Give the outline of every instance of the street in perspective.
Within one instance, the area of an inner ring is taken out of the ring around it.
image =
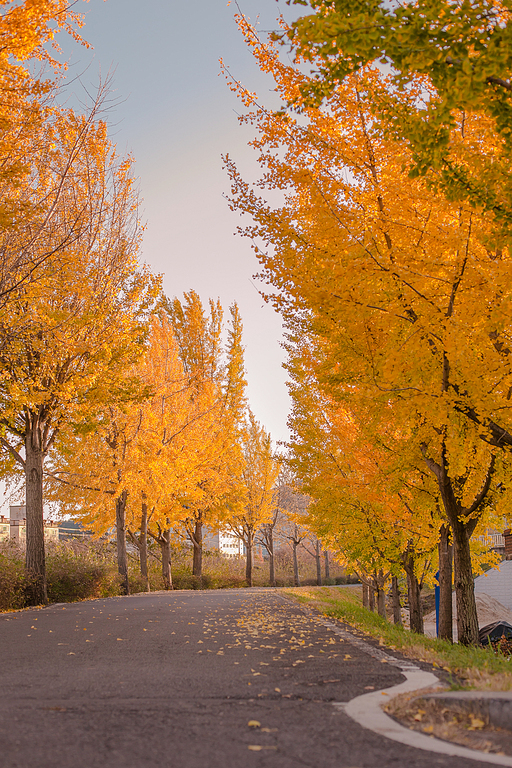
[[[512,768],[512,0],[26,0],[0,0],[0,768]]]
[[[264,766],[283,768],[301,766],[359,768],[398,766],[461,768],[468,765],[466,758],[428,752],[390,740],[354,722],[339,706],[363,694],[392,687],[404,681],[400,665],[411,661],[377,644],[349,627],[342,637],[317,620],[321,615],[303,610],[301,605],[268,588],[164,593],[97,600],[1,615],[0,640],[5,662],[2,672],[0,750],[2,768],[142,768],[164,765],[178,768]],[[489,764],[479,760],[469,763],[478,768]]]

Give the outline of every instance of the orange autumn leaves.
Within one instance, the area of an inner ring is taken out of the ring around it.
[[[512,263],[493,221],[475,208],[448,200],[408,173],[409,151],[382,130],[373,106],[391,85],[378,69],[367,68],[335,88],[322,107],[313,107],[302,98],[300,90],[310,82],[302,67],[282,63],[272,45],[263,45],[243,18],[238,21],[261,70],[271,75],[282,104],[293,104],[299,109],[269,109],[227,74],[233,88],[249,110],[242,119],[255,127],[253,143],[262,169],[261,180],[252,186],[242,177],[231,157],[225,160],[232,186],[231,207],[249,215],[253,223],[240,231],[253,241],[271,297],[286,322],[292,398],[292,463],[306,491],[313,497],[312,522],[323,537],[330,536],[350,559],[392,562],[411,542],[419,555],[433,551],[439,524],[446,515],[465,547],[477,524],[499,519],[510,471],[506,455],[495,448],[511,444],[512,418],[509,396],[512,385],[510,307]],[[466,143],[473,153],[487,152],[494,138],[487,122],[477,116],[466,114],[456,142]],[[417,81],[396,98],[412,104],[421,97],[424,83]],[[447,476],[453,498],[444,499],[442,473]]]
[[[142,358],[132,370],[133,378],[141,383],[140,397],[130,402],[105,407],[85,432],[66,431],[56,447],[50,481],[51,495],[65,513],[77,514],[99,534],[114,525],[116,499],[125,491],[127,495],[127,520],[129,529],[138,531],[142,504],[147,506],[150,530],[177,528],[184,534],[193,520],[213,526],[242,520],[250,507],[253,523],[270,514],[270,491],[276,469],[268,436],[247,410],[241,340],[242,326],[237,306],[232,307],[228,346],[225,353],[222,342],[223,314],[220,304],[211,304],[207,315],[197,294],[191,290],[181,301],[168,302],[152,320],[148,342]],[[246,454],[246,445],[254,429],[262,460]],[[249,464],[257,477],[254,481],[247,476]],[[261,488],[262,497],[254,498]]]

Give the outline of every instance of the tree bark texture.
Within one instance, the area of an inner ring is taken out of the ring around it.
[[[161,555],[162,575],[164,587],[165,590],[172,590],[173,588],[171,564],[171,549],[170,542],[171,532],[170,527],[160,532],[159,541],[161,549]]]
[[[322,580],[321,557],[321,545],[319,540],[316,541],[315,558],[316,562],[317,584],[318,586],[322,586]]]
[[[420,634],[424,634],[423,619],[420,585],[415,573],[415,566],[414,555],[412,551],[408,549],[403,558],[403,563],[405,572],[407,577],[408,595],[410,622],[410,631]]]
[[[446,516],[452,531],[453,547],[454,581],[457,609],[458,642],[463,645],[478,645],[479,637],[473,574],[469,542],[479,520],[485,499],[489,490],[495,467],[495,455],[491,456],[486,476],[482,487],[470,506],[463,508],[457,499],[449,473],[445,446],[440,464],[428,457],[425,445],[422,449],[427,465],[436,477]]]
[[[452,526],[454,544],[453,548],[454,562],[454,581],[456,598],[458,642],[463,645],[478,645],[479,630],[474,589],[474,580],[473,576],[468,532],[464,524]]]
[[[378,614],[386,620],[385,592],[384,583],[385,581],[382,570],[381,570],[375,580],[376,587],[377,605]]]
[[[48,603],[46,581],[43,505],[43,465],[44,459],[39,428],[34,428],[27,435],[25,442],[26,455],[25,460],[26,506],[26,558],[25,563],[29,586],[27,597],[29,605],[39,605]]]
[[[148,572],[148,553],[147,548],[148,526],[148,512],[147,503],[143,502],[141,512],[141,519],[139,539],[139,547],[140,570],[142,578],[143,578],[146,592],[150,592],[150,586]]]
[[[362,585],[362,601],[363,607],[369,609],[369,589],[368,584],[367,584],[363,582]]]
[[[373,583],[372,583],[368,585],[369,599],[369,610],[373,612],[375,611],[375,589]]]
[[[324,550],[324,571],[325,579],[329,579],[330,577],[330,569],[329,554],[328,550]]]
[[[294,586],[300,587],[300,581],[298,563],[297,553],[298,543],[294,540],[292,540],[293,564],[294,582]]]
[[[193,546],[193,567],[192,572],[200,581],[202,577],[203,541],[203,523],[201,519],[197,519],[195,523],[194,532],[192,540]]]
[[[275,570],[274,547],[273,536],[272,531],[269,531],[267,538],[267,548],[269,556],[269,580],[272,587],[276,586]]]
[[[128,569],[126,542],[126,512],[127,492],[125,489],[116,500],[116,528],[117,550],[117,557],[118,571],[121,577],[121,593],[127,596],[130,592],[129,588]]]
[[[393,575],[391,585],[391,595],[393,614],[393,621],[395,625],[402,625],[400,594],[398,579],[395,575],[394,577]]]
[[[447,525],[442,525],[440,529],[440,537],[438,546],[439,550],[439,617],[438,638],[453,642],[453,622],[452,599],[452,547],[450,543],[450,527]]]
[[[248,533],[245,540],[246,552],[246,583],[249,588],[253,586],[252,578],[253,560],[253,533]]]

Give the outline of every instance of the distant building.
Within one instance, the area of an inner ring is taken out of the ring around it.
[[[491,551],[495,551],[504,559],[506,555],[506,537],[507,531],[502,534],[493,529],[488,529],[484,535],[477,536],[476,540],[485,545]]]
[[[9,518],[2,516],[0,518],[0,540],[10,539],[24,545],[26,538],[26,507],[23,505],[14,505],[10,507],[10,513]],[[44,534],[45,542],[55,541],[59,541],[59,524],[51,520],[44,520]]]
[[[226,557],[240,557],[245,556],[245,547],[242,541],[232,533],[227,531],[216,531],[209,529],[205,529],[203,536],[203,545],[205,549],[217,550]]]
[[[8,540],[10,537],[10,519],[5,517],[2,514],[0,517],[0,540]]]

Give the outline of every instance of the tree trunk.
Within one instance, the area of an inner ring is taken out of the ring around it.
[[[452,547],[450,544],[450,527],[447,525],[442,525],[440,529],[439,550],[439,613],[438,638],[453,642],[453,622],[452,599]]]
[[[195,523],[194,534],[192,541],[193,545],[193,567],[192,572],[201,582],[202,578],[203,541],[203,524],[202,519],[197,519]]]
[[[474,584],[469,543],[470,538],[466,526],[460,522],[452,526],[454,569],[454,581],[456,597],[458,642],[463,645],[478,645],[479,639],[479,630],[474,589]]]
[[[267,547],[269,555],[269,579],[271,587],[276,587],[275,568],[274,549],[273,534],[271,530],[267,537]]]
[[[142,502],[141,518],[140,533],[138,542],[139,546],[140,571],[144,582],[146,592],[150,592],[150,586],[148,572],[147,534],[148,523],[147,502]]]
[[[369,589],[368,584],[363,582],[362,585],[362,601],[363,607],[369,609]]]
[[[25,563],[29,586],[27,597],[29,605],[39,605],[48,603],[46,581],[43,505],[43,466],[44,458],[39,434],[33,428],[26,437],[25,446],[26,453],[25,462],[26,500],[26,558]]]
[[[410,631],[420,634],[424,634],[421,600],[420,585],[414,570],[414,556],[412,551],[408,550],[403,557],[404,567],[407,577],[409,610],[410,620]]]
[[[325,579],[329,579],[330,577],[330,571],[329,554],[328,550],[324,550],[324,571]]]
[[[471,505],[466,508],[462,508],[456,496],[448,470],[448,464],[446,456],[446,447],[443,443],[442,462],[439,464],[428,457],[422,448],[427,464],[436,477],[446,516],[451,528],[453,540],[454,583],[456,596],[457,614],[458,642],[463,645],[478,645],[479,640],[478,623],[474,590],[474,583],[469,542],[483,508],[484,501],[490,488],[495,466],[495,455],[491,456],[484,484]]]
[[[253,534],[249,533],[246,538],[245,542],[246,550],[246,583],[249,588],[253,586],[252,580],[253,550]]]
[[[394,575],[392,578],[391,593],[393,613],[393,620],[395,625],[402,625],[400,594],[398,582],[398,578]]]
[[[171,559],[170,536],[171,532],[169,527],[160,533],[159,541],[161,549],[162,576],[165,590],[173,590],[171,564]]]
[[[118,571],[121,577],[121,593],[128,596],[129,592],[128,567],[126,545],[126,512],[127,492],[125,489],[116,500],[116,527],[117,549],[117,555]]]
[[[386,614],[385,599],[384,581],[384,576],[382,570],[380,570],[378,576],[375,581],[376,585],[377,599],[377,606],[378,614],[385,619],[387,618]]]
[[[375,591],[373,583],[370,583],[368,587],[369,595],[369,610],[373,612],[375,611]]]
[[[298,543],[294,540],[292,540],[293,560],[294,584],[295,587],[300,587],[300,582],[298,565],[297,552]]]
[[[317,586],[322,586],[321,558],[321,545],[319,540],[317,540],[316,543],[315,558],[316,562],[317,582]]]

